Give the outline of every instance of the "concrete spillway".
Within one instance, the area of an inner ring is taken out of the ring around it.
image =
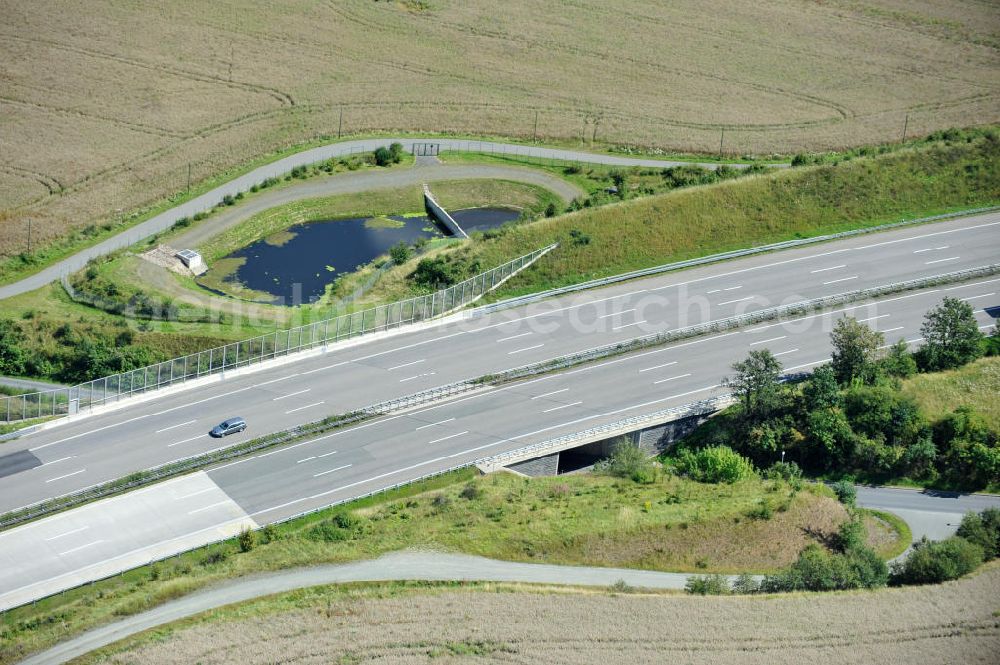
[[[464,238],[469,238],[467,234],[452,217],[452,216],[437,203],[430,191],[428,185],[424,184],[424,189],[425,205],[428,215],[446,227],[455,237]]]

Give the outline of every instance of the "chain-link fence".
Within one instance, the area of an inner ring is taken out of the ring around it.
[[[69,387],[0,398],[0,419],[8,422],[60,415],[68,415],[209,375],[244,367],[312,348],[439,317],[473,302],[558,246],[553,244],[434,293],[388,304],[249,339]]]

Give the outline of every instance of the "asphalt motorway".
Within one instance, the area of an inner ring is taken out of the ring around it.
[[[752,349],[769,348],[789,371],[806,370],[828,360],[830,330],[839,316],[851,315],[886,333],[888,343],[898,338],[917,344],[923,314],[946,294],[975,304],[982,328],[993,324],[981,307],[1000,303],[1000,277],[904,294],[824,312],[684,341],[477,393],[341,430],[44,519],[0,534],[0,607],[7,607],[177,551],[232,535],[245,526],[258,526],[497,454],[604,424],[690,402],[725,391],[720,382],[731,364]],[[957,522],[959,500],[943,499],[928,503],[927,496],[914,492],[884,500],[877,494],[861,494],[861,505],[916,512],[923,520],[914,531],[938,536]],[[992,497],[982,505],[1000,505],[1000,497]]]
[[[83,418],[3,444],[0,459],[0,512],[88,487],[139,470],[338,413],[450,383],[652,333],[726,318],[766,307],[994,263],[1000,247],[1000,214],[994,213],[741,259],[583,292],[485,316],[429,325],[320,355],[304,358]],[[249,429],[222,442],[208,438],[207,431],[218,422],[236,414],[248,418]],[[919,321],[883,328],[891,339],[918,334]],[[716,367],[705,357],[706,368],[721,376],[731,359]],[[990,294],[973,303],[993,306],[1000,302]],[[656,384],[655,395],[667,394],[672,385]]]

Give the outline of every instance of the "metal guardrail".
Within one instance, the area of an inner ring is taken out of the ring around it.
[[[555,296],[609,285],[630,280],[723,261],[748,256],[885,231],[903,227],[983,213],[1000,211],[1000,206],[992,206],[908,220],[826,235],[780,242],[747,249],[731,251],[629,272],[621,274],[516,297],[479,307],[472,313],[476,316],[481,316],[506,309],[546,299]]]
[[[81,411],[210,375],[248,366],[315,347],[438,317],[469,304],[533,263],[558,245],[553,244],[437,292],[245,340],[69,387],[0,398],[0,421],[12,422],[34,418],[76,414]]]

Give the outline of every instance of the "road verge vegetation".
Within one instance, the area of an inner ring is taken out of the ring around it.
[[[480,242],[442,251],[442,257],[451,265],[455,280],[464,278],[475,264],[490,265],[525,252],[525,248],[561,242],[560,250],[505,285],[490,298],[496,300],[677,261],[747,247],[874,226],[890,222],[1000,203],[1000,136],[993,128],[936,136],[915,147],[882,155],[860,156],[733,181],[684,189],[670,193],[574,212],[531,224],[484,235]]]
[[[706,572],[775,571],[792,562],[802,547],[833,535],[849,514],[826,487],[796,481],[749,479],[731,484],[702,484],[666,472],[653,463],[653,476],[636,481],[607,473],[532,479],[501,473],[479,478],[469,469],[260,529],[251,548],[238,537],[147,566],[4,613],[0,634],[0,662],[8,663],[86,629],[138,612],[224,579],[296,566],[352,561],[410,547],[454,551],[507,560]],[[758,515],[763,504],[771,508],[768,518]],[[872,538],[883,538],[875,527]]]
[[[940,306],[928,313],[922,332],[927,342],[912,355],[903,341],[888,347],[882,334],[847,316],[838,320],[831,334],[834,358],[797,384],[781,383],[782,364],[767,351],[751,351],[747,358],[733,365],[734,374],[726,380],[737,402],[681,441],[673,455],[682,455],[719,445],[730,446],[756,464],[767,465],[779,456],[795,462],[812,475],[877,484],[901,484],[940,489],[997,491],[1000,487],[1000,432],[975,410],[976,400],[957,399],[945,409],[927,414],[905,386],[915,382],[921,386],[935,383],[935,367],[926,365],[940,352],[929,331],[942,311],[968,322],[968,345],[952,334],[942,345],[958,345],[971,350],[962,365],[992,348],[978,330],[969,304],[946,297]],[[966,375],[983,377],[983,384],[965,386],[966,392],[990,391],[997,357],[980,359]]]

